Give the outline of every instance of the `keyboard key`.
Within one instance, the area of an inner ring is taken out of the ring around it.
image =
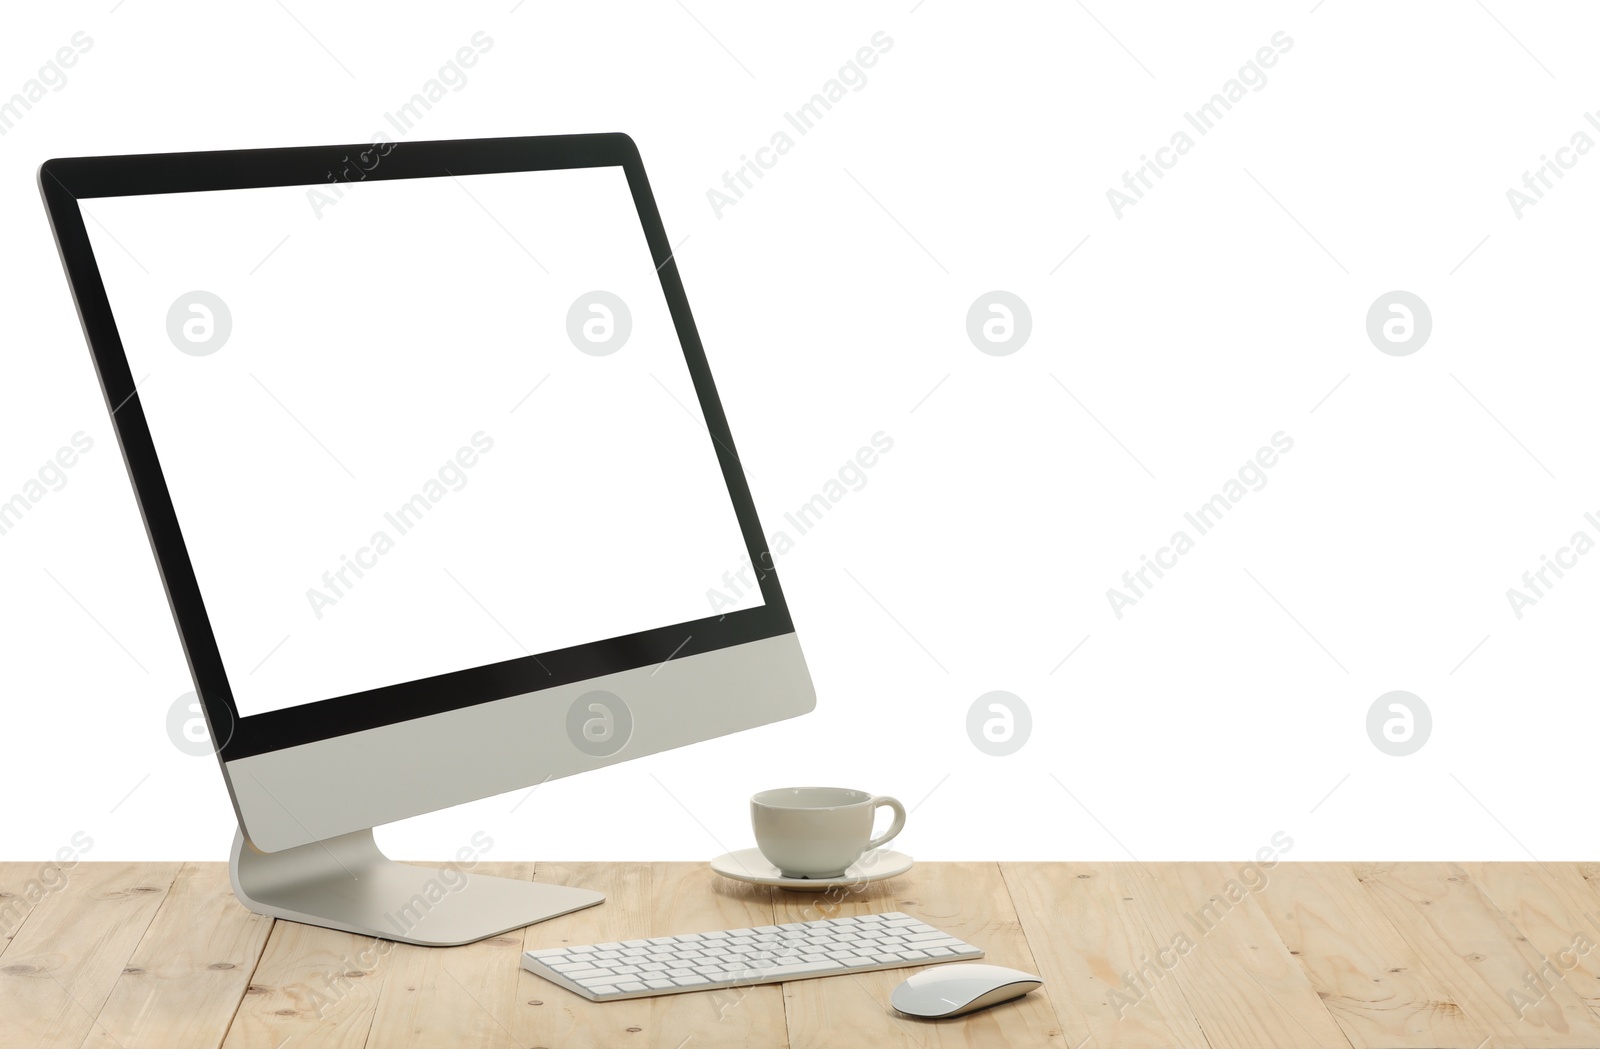
[[[597,997],[620,993],[618,988],[612,985],[598,985],[589,988],[590,992]]]
[[[673,988],[676,985],[669,979],[646,979],[644,982],[646,988],[653,990],[661,990]]]
[[[613,970],[602,968],[586,968],[578,970],[560,973],[565,977],[576,982],[581,982],[617,975]]]
[[[686,976],[672,978],[672,982],[675,986],[682,987],[689,987],[705,985],[712,982],[703,976],[694,975]]]
[[[619,991],[630,993],[641,992],[647,990],[646,986],[640,982],[627,982],[616,985]]]
[[[749,978],[758,979],[764,983],[804,975],[811,975],[839,971],[844,967],[836,962],[824,962],[822,963],[803,963],[792,965],[780,966],[750,971]]]
[[[908,934],[905,938],[913,942],[950,938],[948,934],[938,930],[933,930],[926,932],[916,932]]]

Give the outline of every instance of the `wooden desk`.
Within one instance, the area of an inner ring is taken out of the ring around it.
[[[29,907],[27,883],[49,868],[14,862],[0,868],[0,1045],[183,1049],[221,1045],[267,1049],[430,1046],[707,1049],[719,1046],[871,1047],[1026,1046],[1170,1049],[1600,1047],[1600,864],[1282,864],[1246,882],[1235,864],[1029,863],[930,863],[837,900],[724,882],[701,864],[483,864],[482,871],[591,887],[609,895],[606,904],[475,945],[443,950],[397,945],[252,915],[234,902],[222,864],[84,863]],[[905,970],[603,1004],[591,1003],[520,970],[519,952],[560,943],[606,941],[901,909],[987,949],[989,961],[1040,973],[1045,986],[1027,999],[954,1021],[920,1022],[897,1016],[886,1003]],[[1546,990],[1527,975],[1544,967]],[[1123,976],[1142,969],[1131,990]]]

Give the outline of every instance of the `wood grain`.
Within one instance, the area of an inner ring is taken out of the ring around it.
[[[1407,942],[1416,948],[1425,966],[1439,978],[1453,998],[1473,1021],[1491,1029],[1498,1044],[1535,1047],[1591,1047],[1600,1045],[1600,1023],[1562,982],[1540,999],[1519,1008],[1510,995],[1524,986],[1524,975],[1540,967],[1542,959],[1525,934],[1481,892],[1472,879],[1458,865],[1409,863],[1358,868],[1357,876]]]
[[[539,880],[594,890],[607,896],[602,904],[529,927],[524,936],[525,951],[574,944],[613,942],[650,935],[656,895],[651,863],[586,864],[540,864]],[[519,969],[518,1002],[514,1030],[525,1046],[621,1045],[639,1037],[651,1024],[653,1000],[644,999],[616,1002],[617,1009],[600,1011],[580,996]]]
[[[1249,864],[1189,863],[1142,864],[1130,872],[1132,884],[1143,883],[1144,892],[1134,896],[1158,942],[1174,945],[1167,955],[1153,957],[1143,984],[1175,983],[1210,1045],[1260,1049],[1280,1049],[1285,1046],[1320,1046],[1324,1049],[1346,1049],[1350,1045],[1296,959],[1289,952],[1254,898],[1256,880],[1246,873]]]
[[[19,1045],[79,1046],[87,1039],[112,988],[169,891],[181,865],[174,863],[81,863],[68,870],[50,867],[42,880],[55,888],[37,902],[0,957],[0,1020],[7,1043]]]
[[[1297,958],[1330,1013],[1355,1049],[1478,1049],[1490,1034],[1489,1028],[1471,1021],[1396,929],[1345,864],[1280,864],[1266,872],[1268,880],[1258,897],[1263,911],[1292,956]]]
[[[1494,906],[1508,918],[1544,962],[1532,976],[1531,987],[1526,973],[1522,997],[1535,998],[1547,984],[1562,983],[1592,1012],[1600,1008],[1600,905],[1574,864],[1466,863],[1460,865]]]
[[[512,1032],[520,986],[518,976],[525,929],[446,951],[397,943],[389,956],[367,1038],[369,1045],[480,1046],[489,1049],[514,1049],[522,1044]],[[531,881],[535,864],[486,862],[473,865],[472,873]]]
[[[45,864],[0,863],[0,1046],[141,1049],[145,1047],[444,1047],[607,1049],[1054,1047],[1058,1049],[1480,1049],[1600,1047],[1600,864],[1285,864],[1248,873],[1236,864],[922,863],[900,877],[833,894],[798,894],[726,881],[699,863],[492,863],[483,872],[594,888],[608,895],[607,903],[465,947],[430,950],[262,918],[235,903],[223,864],[85,863],[61,874]],[[1045,986],[1023,999],[952,1021],[922,1022],[898,1015],[887,1003],[907,969],[609,1003],[593,1003],[520,970],[520,951],[560,944],[630,939],[890,910],[903,910],[987,950],[987,961],[1041,974]]]
[[[1001,866],[1045,988],[1053,1001],[1069,1046],[1077,1047],[1086,1041],[1101,1049],[1207,1049],[1207,1043],[1174,981],[1156,981],[1151,989],[1135,998],[1125,981],[1157,952],[1170,947],[1170,937],[1157,939],[1134,901],[1146,884],[1134,880],[1134,864],[1007,863]]]
[[[51,872],[60,870],[55,864],[31,862],[0,862],[0,953],[1,955],[32,914],[36,903],[50,894],[58,875]]]
[[[379,995],[393,954],[402,944],[275,919],[265,948],[223,1044],[230,1049],[279,1049],[287,1043],[298,1049],[355,1049],[366,1046]]]
[[[184,864],[151,924],[114,983],[94,1027],[83,1043],[85,1049],[167,1049],[174,1046],[219,1045],[225,1036],[271,929],[271,920],[243,909],[234,898],[226,866],[215,864]]]

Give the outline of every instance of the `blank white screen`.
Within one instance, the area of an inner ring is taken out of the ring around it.
[[[622,168],[611,167],[444,178],[385,180],[310,191],[305,186],[82,200],[88,230],[236,702],[244,716],[712,615],[708,592],[748,557]],[[582,297],[580,341],[592,350],[617,332],[617,312],[588,308],[594,290],[620,297],[632,319],[626,342],[606,356],[581,351],[569,335],[569,314]],[[200,355],[221,328],[193,290],[220,297],[232,326],[220,348]]]

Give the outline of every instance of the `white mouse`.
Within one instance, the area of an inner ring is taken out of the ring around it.
[[[1042,979],[1022,971],[994,965],[974,963],[957,963],[942,965],[921,971],[904,981],[892,992],[891,1003],[897,1011],[920,1018],[935,1019],[959,1016],[1022,996],[1041,986]]]

